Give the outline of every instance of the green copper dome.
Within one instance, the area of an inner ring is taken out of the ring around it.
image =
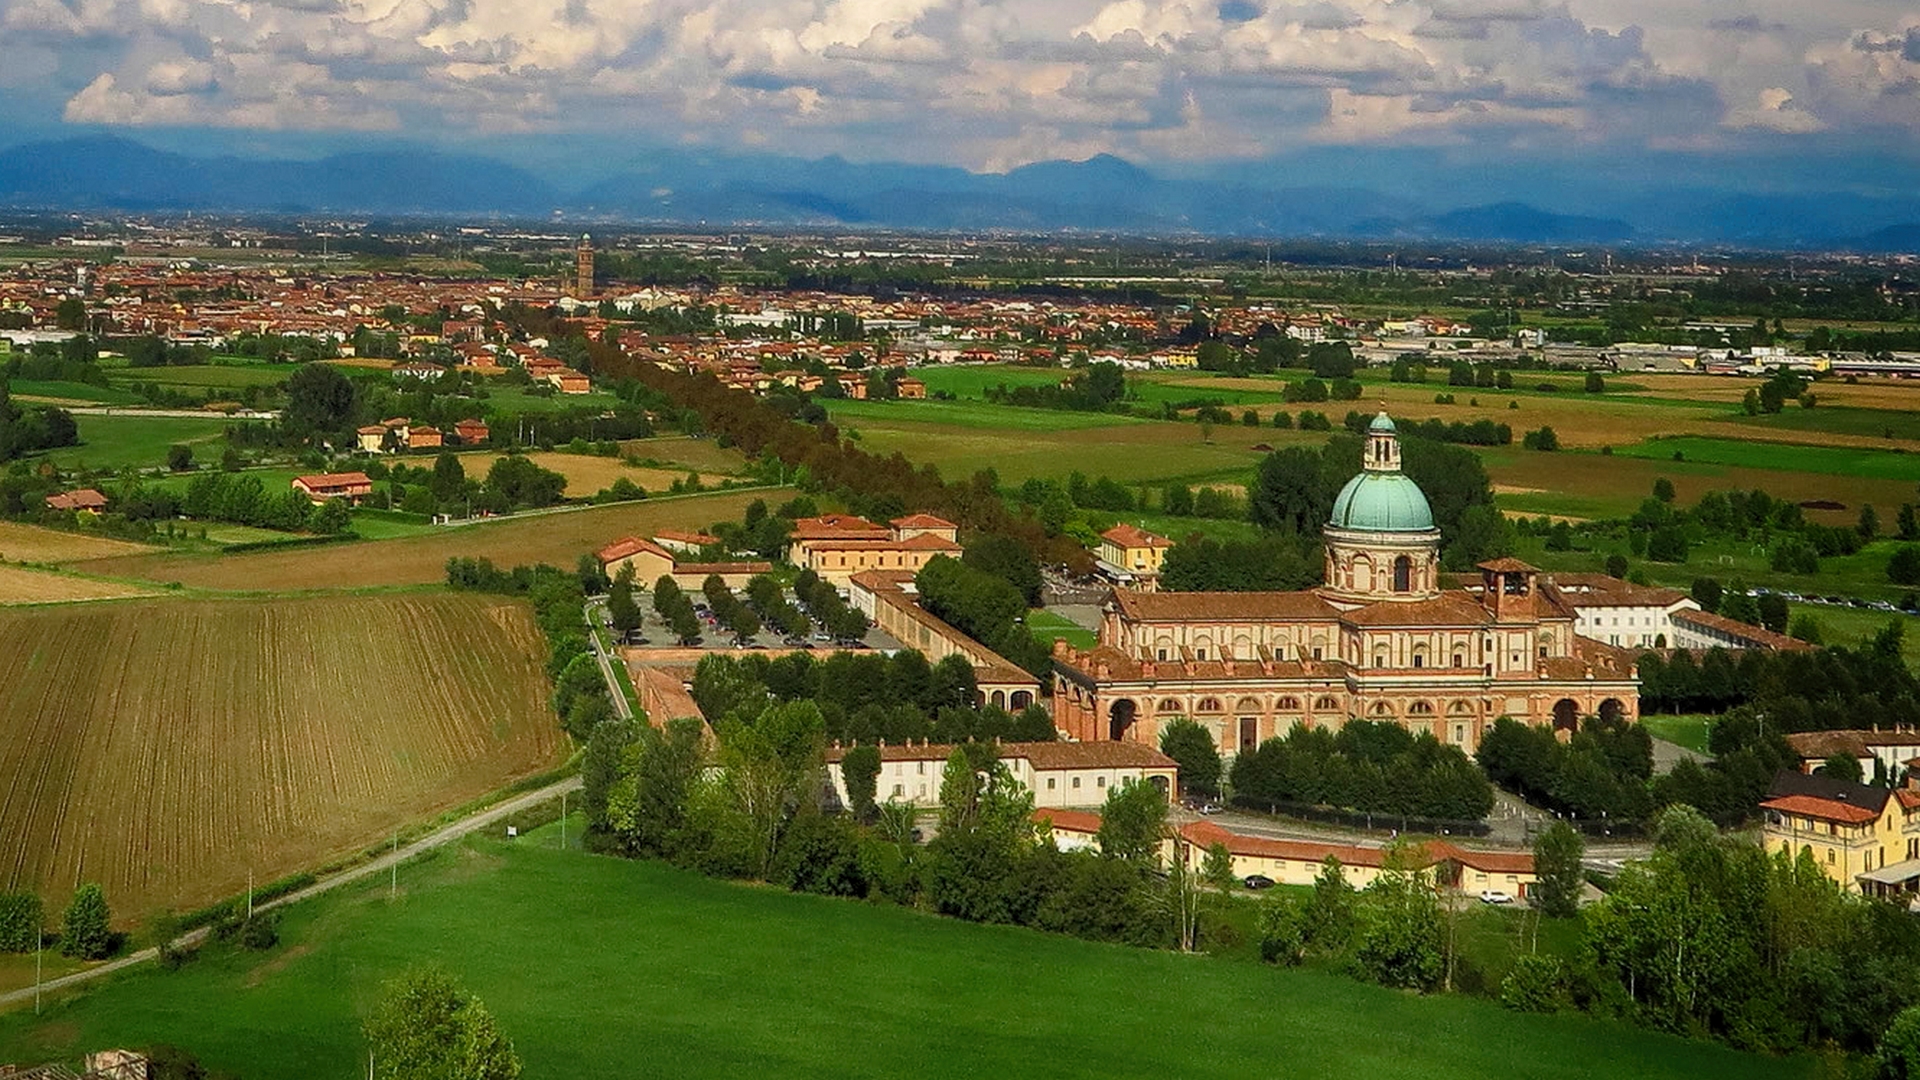
[[[1330,523],[1331,527],[1362,531],[1395,532],[1419,532],[1434,529],[1434,521],[1428,501],[1416,483],[1398,471],[1386,472],[1366,471],[1352,478],[1339,493],[1333,507]]]
[[[1386,412],[1382,411],[1370,422],[1369,430],[1373,432],[1396,432],[1396,427]]]

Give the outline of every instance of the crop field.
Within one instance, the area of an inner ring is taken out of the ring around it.
[[[48,451],[44,456],[63,468],[83,467],[117,469],[126,466],[153,466],[163,464],[169,447],[175,443],[189,445],[201,459],[218,459],[217,445],[224,441],[224,431],[234,421],[223,417],[198,418],[110,415],[81,415],[75,417],[82,444]]]
[[[1916,394],[1910,407],[1906,409],[1858,408],[1821,405],[1813,409],[1788,408],[1774,415],[1738,416],[1734,421],[1744,427],[1768,433],[1766,438],[1806,440],[1809,435],[1842,435],[1868,440],[1867,445],[1895,446],[1920,440],[1920,394]]]
[[[0,566],[0,605],[16,605],[114,599],[147,595],[152,595],[153,590],[119,582],[101,581],[69,574],[10,566]]]
[[[154,550],[148,546],[120,540],[63,531],[14,522],[0,521],[0,558],[10,562],[56,563],[142,554]]]
[[[100,881],[122,922],[161,908],[183,909],[243,890],[249,870],[262,883],[376,840],[395,826],[458,804],[558,762],[564,741],[546,700],[539,634],[526,607],[495,596],[427,595],[251,601],[165,600],[0,612],[0,821],[0,890],[38,890],[55,911],[80,882]]]
[[[1830,500],[1843,504],[1843,511],[1808,511],[1809,518],[1831,524],[1854,522],[1860,503],[1872,503],[1884,511],[1914,499],[1913,485],[1905,480],[1864,477],[1841,477],[1821,472],[1729,465],[1697,460],[1690,452],[1686,461],[1676,463],[1666,456],[1629,456],[1624,450],[1608,455],[1568,452],[1544,453],[1512,447],[1481,451],[1502,508],[1528,513],[1591,518],[1628,516],[1650,493],[1655,479],[1665,476],[1673,482],[1679,503],[1689,506],[1708,490],[1759,489],[1795,501]],[[1809,448],[1789,448],[1803,453]]]
[[[982,401],[884,400],[834,400],[822,402],[839,425],[859,427],[870,421],[890,422],[899,420],[962,427],[990,428],[1026,432],[1048,432],[1115,427],[1144,422],[1138,419],[1109,413],[1080,412],[993,404]]]
[[[268,550],[229,555],[172,553],[96,560],[74,567],[94,575],[183,585],[217,591],[274,591],[331,590],[430,584],[445,581],[445,562],[451,557],[485,557],[503,567],[540,561],[571,569],[579,557],[628,534],[648,535],[651,530],[703,528],[715,521],[738,519],[756,497],[776,501],[788,497],[787,489],[758,489],[654,499],[438,528],[426,534],[278,551]]]
[[[1448,1080],[1505,1076],[1542,1080],[1811,1080],[1814,1060],[1767,1058],[1587,1017],[1513,1013],[1490,1001],[1385,990],[1328,973],[1090,943],[1021,929],[960,923],[905,910],[709,880],[664,866],[558,850],[550,826],[517,839],[471,839],[399,870],[400,898],[389,901],[384,878],[289,908],[274,952],[217,951],[170,973],[149,965],[82,992],[0,1017],[0,1057],[57,1061],[99,1047],[167,1042],[192,1049],[210,1069],[247,1077],[357,1076],[367,1064],[361,1024],[390,978],[426,962],[440,965],[484,1002],[534,1078],[602,1075],[613,1061],[642,1076],[815,1078],[1289,1077]]]

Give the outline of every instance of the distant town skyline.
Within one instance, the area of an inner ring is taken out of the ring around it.
[[[330,149],[373,135],[448,145],[500,145],[533,138],[606,139],[614,153],[652,146],[953,165],[980,172],[1107,153],[1166,169],[1229,165],[1344,147],[1365,154],[1408,149],[1572,169],[1655,157],[1706,162],[1862,153],[1902,156],[1920,130],[1920,11],[1894,0],[1801,4],[1778,0],[1223,0],[1087,0],[1010,4],[965,0],[838,0],[777,4],[745,0],[248,0],[0,0],[0,129],[41,137],[104,128],[189,148]]]

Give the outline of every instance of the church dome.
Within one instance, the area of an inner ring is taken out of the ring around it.
[[[1417,484],[1400,472],[1365,471],[1351,479],[1336,497],[1329,524],[1335,528],[1360,531],[1387,532],[1422,532],[1435,528],[1429,503]]]

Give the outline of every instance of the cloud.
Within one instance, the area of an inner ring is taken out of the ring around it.
[[[0,0],[0,55],[61,101],[67,121],[133,126],[177,125],[312,131],[390,129],[443,138],[511,132],[617,132],[662,142],[939,161],[977,167],[1104,151],[1152,159],[1261,155],[1307,143],[1427,143],[1500,149],[1548,136],[1647,145],[1894,127],[1920,134],[1920,19],[1874,24],[1872,2],[1787,6],[1779,0],[910,0]]]

